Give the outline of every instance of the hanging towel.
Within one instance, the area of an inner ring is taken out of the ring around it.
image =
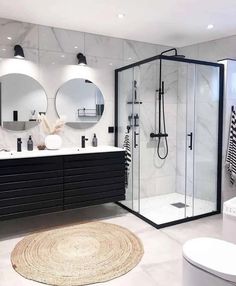
[[[126,152],[125,153],[125,186],[128,187],[128,183],[130,170],[131,158],[131,154],[130,139],[128,131],[125,135],[123,147],[124,148]]]
[[[232,108],[231,115],[230,126],[230,130],[229,139],[226,157],[226,165],[229,175],[231,184],[234,184],[236,177],[236,113],[234,109],[235,108]]]

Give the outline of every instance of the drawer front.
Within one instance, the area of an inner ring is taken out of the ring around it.
[[[125,197],[125,152],[110,152],[108,153],[103,153],[89,154],[74,156],[66,156],[64,163],[64,209],[72,208],[106,202],[113,202]]]
[[[63,164],[63,159],[62,157],[58,157],[54,157],[36,158],[18,159],[0,160],[0,176],[9,175],[19,174],[34,173],[49,171],[62,170]]]
[[[48,157],[46,158],[33,158],[23,159],[1,160],[0,163],[0,220],[4,219],[17,217],[33,214],[38,214],[46,212],[46,210],[63,210],[63,157]]]

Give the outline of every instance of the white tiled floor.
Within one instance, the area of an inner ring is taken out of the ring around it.
[[[10,262],[10,254],[16,243],[27,234],[40,229],[45,229],[60,225],[74,224],[87,221],[98,220],[114,223],[125,227],[131,230],[140,238],[143,243],[145,253],[139,265],[127,274],[123,276],[105,283],[95,284],[102,286],[182,286],[182,244],[187,240],[195,237],[202,236],[221,237],[222,219],[220,215],[215,216],[158,230],[149,225],[133,215],[113,204],[107,204],[102,206],[97,206],[63,213],[59,213],[3,222],[0,223],[0,286],[31,286],[44,285],[23,278],[12,269]]]
[[[185,203],[185,196],[181,194],[177,193],[171,193],[169,194],[162,195],[146,198],[142,198],[140,202],[140,213],[147,218],[157,224],[160,224],[177,220],[182,219],[186,217],[190,217],[194,215],[198,215],[214,211],[216,210],[216,206],[213,202],[205,200],[197,199],[195,198],[194,200],[189,196],[186,197],[186,202],[188,206],[185,214],[185,208],[178,208],[170,204],[181,202],[181,203]]]

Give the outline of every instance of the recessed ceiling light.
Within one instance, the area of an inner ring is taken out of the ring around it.
[[[109,63],[110,66],[113,66],[113,63]]]
[[[132,60],[131,56],[130,58],[129,56],[128,60]]]
[[[2,48],[2,51],[6,51],[6,48]]]
[[[10,37],[7,37],[8,40],[12,40],[12,37],[8,36]]]
[[[78,46],[74,46],[75,49],[78,49]]]
[[[121,13],[120,13],[116,16],[120,19],[123,19],[125,16],[125,14]]]
[[[209,24],[207,27],[208,30],[210,30],[214,28],[214,25],[213,24]]]
[[[63,58],[66,56],[63,54],[60,56]]]

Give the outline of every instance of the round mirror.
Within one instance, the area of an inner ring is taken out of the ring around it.
[[[80,78],[76,78],[68,81],[63,84],[59,89],[56,96],[56,109],[59,117],[66,116],[67,125],[73,128],[79,129],[80,128],[86,128],[90,127],[95,124],[99,121],[103,113],[104,109],[104,101],[103,96],[99,88],[95,84],[88,80]]]
[[[23,131],[34,127],[38,124],[37,119],[38,113],[46,113],[47,107],[47,97],[45,92],[41,85],[34,79],[26,75],[22,74],[16,74],[8,74],[0,77],[0,125],[4,128],[9,130],[18,131]]]

